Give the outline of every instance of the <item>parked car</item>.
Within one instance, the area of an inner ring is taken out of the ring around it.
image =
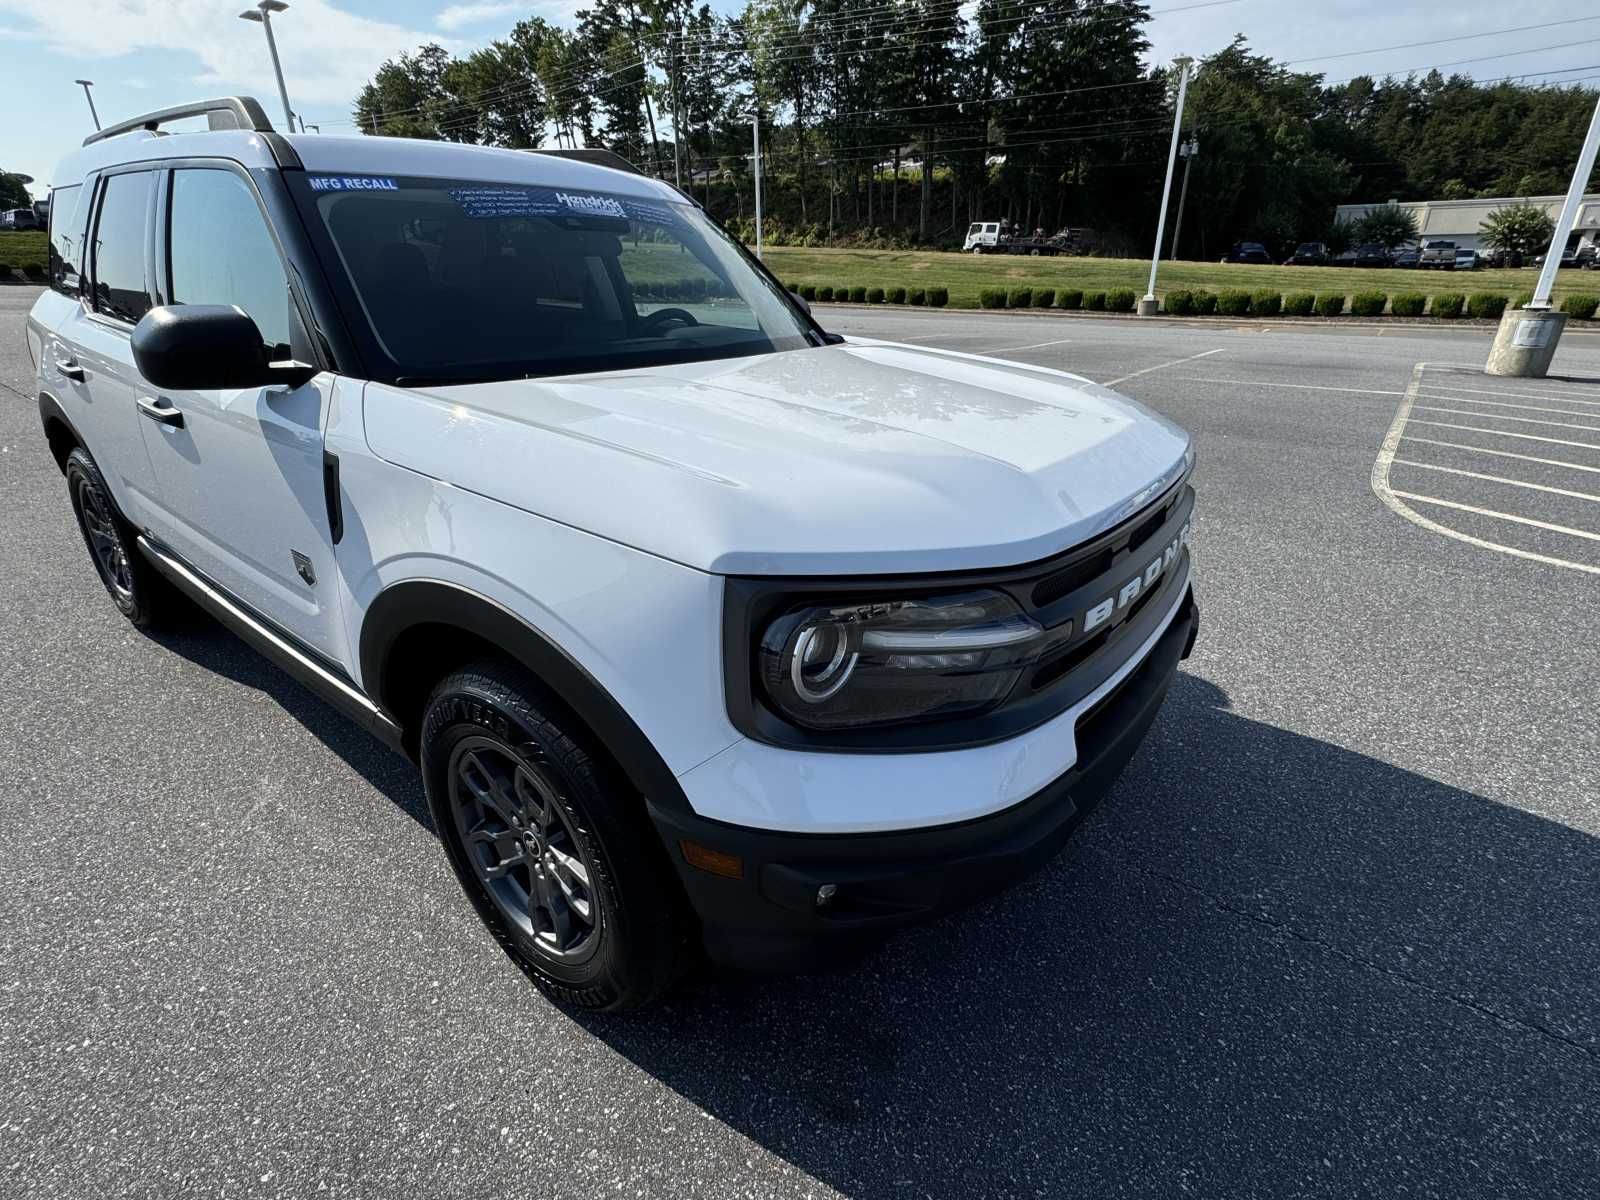
[[[1374,244],[1366,244],[1348,249],[1336,257],[1332,265],[1348,267],[1388,267],[1392,261],[1384,247]]]
[[[1475,270],[1479,267],[1477,252],[1468,248],[1457,248],[1453,270]]]
[[[1455,266],[1457,246],[1455,242],[1446,240],[1429,240],[1422,244],[1419,259],[1419,267],[1426,269],[1436,269],[1453,270]]]
[[[1415,248],[1407,248],[1398,251],[1393,258],[1391,265],[1396,268],[1405,269],[1416,269],[1419,265],[1420,251]]]
[[[182,620],[185,595],[418,767],[432,823],[460,885],[500,946],[557,1002],[594,1011],[638,1007],[668,987],[697,943],[719,961],[793,971],[857,952],[888,932],[1003,888],[1049,859],[1109,789],[1149,728],[1199,630],[1188,547],[1194,502],[1190,437],[1164,417],[1072,374],[825,333],[804,305],[688,198],[604,151],[531,153],[419,140],[277,134],[255,100],[236,96],[147,114],[94,133],[54,173],[49,282],[26,321],[42,424],[95,570],[116,608],[138,627]],[[147,713],[166,739],[213,741],[213,770],[230,771],[229,731]],[[150,136],[161,124],[201,116],[212,131]],[[353,846],[342,870],[369,871],[372,856]],[[199,826],[160,829],[166,839],[212,837]],[[330,886],[326,903],[362,893]]]
[[[1258,242],[1235,242],[1227,254],[1220,261],[1224,263],[1249,263],[1270,265],[1272,260],[1264,245]]]
[[[1320,242],[1307,242],[1299,245],[1284,265],[1311,266],[1328,265],[1329,257],[1325,244]]]
[[[11,231],[38,230],[42,227],[37,215],[32,208],[18,208],[0,212],[0,229]]]

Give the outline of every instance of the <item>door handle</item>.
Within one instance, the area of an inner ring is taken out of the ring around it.
[[[141,396],[136,401],[140,414],[162,425],[178,428],[184,427],[184,419],[181,410],[174,408],[168,400]]]
[[[68,379],[81,382],[85,380],[85,370],[79,366],[75,359],[70,357],[64,359],[57,357],[54,364],[59,374]]]

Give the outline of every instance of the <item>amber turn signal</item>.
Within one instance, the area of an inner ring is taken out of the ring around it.
[[[680,839],[680,848],[686,862],[696,868],[717,875],[733,879],[743,879],[743,860],[738,856],[719,851],[687,839]]]

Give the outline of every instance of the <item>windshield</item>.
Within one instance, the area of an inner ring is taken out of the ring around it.
[[[377,341],[402,382],[471,381],[599,371],[776,352],[816,345],[819,339],[775,283],[752,266],[733,241],[691,204],[603,192],[455,179],[310,175],[303,182]]]

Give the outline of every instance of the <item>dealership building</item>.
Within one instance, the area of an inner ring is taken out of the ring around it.
[[[1421,239],[1451,240],[1460,248],[1484,250],[1482,224],[1489,214],[1497,209],[1514,204],[1532,204],[1545,210],[1554,222],[1559,216],[1565,195],[1479,199],[1390,202],[1414,214]],[[1600,239],[1600,195],[1591,194],[1583,197],[1573,229],[1573,238],[1582,242],[1593,243]],[[1375,208],[1383,207],[1385,202],[1339,205],[1335,214],[1337,220],[1356,220]]]

